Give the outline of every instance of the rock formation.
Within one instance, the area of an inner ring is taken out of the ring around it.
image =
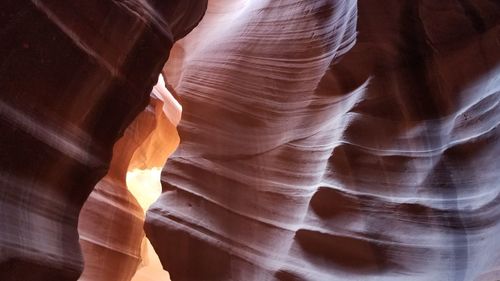
[[[153,89],[152,100],[156,100],[154,109],[155,121],[155,127],[148,137],[135,152],[130,163],[126,181],[128,189],[131,191],[143,209],[147,210],[152,203],[158,198],[161,193],[161,184],[160,179],[161,173],[161,169],[164,165],[166,160],[178,146],[179,142],[179,138],[176,127],[180,119],[182,108],[171,93],[166,88],[161,75],[159,81]],[[141,263],[132,280],[133,281],[169,281],[170,279],[167,271],[164,270],[162,265],[150,242],[146,238],[142,244]],[[138,123],[137,130],[143,130],[143,126]]]
[[[143,227],[144,218],[143,210],[135,198],[128,190],[126,180],[127,174],[133,155],[154,130],[156,123],[155,104],[159,101],[152,98],[149,106],[142,112],[135,119],[127,128],[122,138],[114,145],[113,154],[108,173],[103,179],[99,181],[85,203],[80,213],[78,230],[85,263],[84,271],[79,279],[81,281],[131,281],[141,260],[141,248],[144,236]]]
[[[114,144],[135,117],[148,103],[151,90],[167,58],[173,42],[186,34],[198,23],[204,12],[206,1],[123,1],[95,0],[83,1],[18,0],[1,2],[0,9],[0,197],[0,281],[56,281],[77,280],[83,268],[77,229],[79,212],[92,189],[107,172]],[[102,180],[96,190],[99,195],[129,197],[122,190],[108,189],[109,182]],[[98,207],[100,202],[88,202]],[[126,212],[135,212],[134,207]],[[106,220],[104,216],[94,218]]]
[[[500,5],[498,1],[436,0],[404,0],[232,1],[210,0],[206,16],[195,30],[173,48],[171,58],[164,71],[183,104],[183,117],[179,127],[181,144],[162,172],[163,194],[147,213],[146,233],[174,281],[195,280],[500,280],[499,200],[500,182],[499,102],[500,78]]]
[[[0,281],[159,281],[168,274],[147,258],[155,257],[143,235],[144,209],[156,198],[145,190],[159,191],[158,174],[168,155],[181,143],[162,170],[162,194],[147,212],[144,229],[172,280],[240,280],[487,281],[500,280],[500,130],[500,2],[496,0],[214,0],[70,0],[4,0],[0,5]],[[166,77],[166,88],[153,86],[160,72]],[[170,93],[178,95],[184,111],[180,122],[180,107]]]
[[[155,254],[148,241],[144,241],[144,212],[155,200],[161,192],[160,177],[159,173],[167,158],[175,149],[178,145],[179,139],[176,129],[180,116],[180,106],[164,86],[164,81],[160,75],[160,80],[153,89],[149,105],[135,119],[127,128],[123,135],[113,148],[113,155],[108,173],[96,186],[85,203],[80,213],[78,230],[85,264],[84,271],[78,281],[130,281],[141,264],[141,279],[132,279],[136,281],[146,281],[148,277],[143,271],[154,273],[150,280],[161,281],[168,281],[168,273],[163,270],[159,261],[155,268],[150,270]]]

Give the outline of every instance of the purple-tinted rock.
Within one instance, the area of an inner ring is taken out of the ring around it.
[[[499,208],[500,177],[499,106],[500,76],[499,5],[494,1],[414,1],[410,0],[310,1],[233,1],[233,9],[225,9],[231,1],[212,1],[200,26],[173,48],[172,58],[165,70],[183,105],[183,118],[179,126],[181,142],[178,150],[168,161],[162,175],[164,193],[146,214],[146,233],[174,280],[498,280],[500,267]]]

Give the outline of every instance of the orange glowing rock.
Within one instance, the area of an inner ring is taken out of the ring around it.
[[[176,129],[176,125],[180,119],[182,108],[166,88],[161,76],[153,91],[150,104],[134,121],[127,129],[123,137],[115,144],[113,156],[108,174],[98,184],[87,200],[81,213],[79,227],[81,245],[86,263],[83,273],[79,280],[87,281],[129,280],[134,276],[135,281],[147,280],[154,277],[156,281],[169,280],[168,273],[163,270],[158,258],[150,244],[145,238],[142,228],[144,220],[144,212],[158,197],[161,193],[161,185],[160,181],[161,169],[169,155],[175,150],[179,143],[179,137]]]

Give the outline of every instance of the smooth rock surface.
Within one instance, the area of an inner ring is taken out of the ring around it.
[[[164,69],[168,81],[180,96],[184,114],[179,126],[181,146],[168,161],[162,175],[163,194],[147,213],[146,233],[174,281],[197,280],[498,280],[500,260],[499,220],[500,164],[499,124],[500,120],[500,4],[496,1],[409,0],[229,1],[210,1],[206,16],[195,30],[172,49],[172,58]]]
[[[171,93],[165,87],[165,83],[161,75],[157,84],[153,89],[152,96],[152,100],[155,100],[153,113],[155,114],[156,126],[147,138],[135,152],[130,163],[126,181],[128,188],[136,198],[143,209],[147,210],[152,203],[160,196],[162,188],[160,180],[162,167],[164,166],[167,159],[177,147],[179,143],[179,137],[176,127],[181,117],[182,108]],[[149,240],[145,239],[142,246],[141,253],[141,262],[138,269],[134,275],[132,281],[169,281],[170,277],[167,271],[164,270],[162,265]],[[143,128],[138,124],[137,129]]]
[[[80,209],[95,185],[107,172],[113,146],[129,124],[147,106],[150,92],[166,60],[174,40],[181,38],[195,26],[203,15],[206,1],[126,1],[92,0],[86,1],[9,0],[0,2],[0,234],[0,281],[56,281],[77,280],[84,269],[77,228]],[[111,195],[120,190],[111,190]]]
[[[85,203],[80,213],[78,230],[85,263],[84,270],[78,281],[131,281],[141,260],[141,248],[144,235],[143,229],[144,217],[143,210],[133,195],[127,188],[126,178],[129,167],[134,154],[154,130],[157,122],[155,111],[155,104],[159,101],[151,97],[150,103],[127,128],[124,134],[115,144],[113,150],[113,155],[108,173],[103,179],[99,181]]]
[[[145,281],[149,280],[162,281],[169,281],[168,273],[162,269],[161,265],[149,242],[145,240],[143,228],[144,220],[144,212],[158,197],[161,192],[160,175],[161,169],[167,158],[175,149],[179,142],[179,137],[174,123],[166,116],[176,116],[176,123],[180,117],[180,108],[175,107],[176,99],[168,100],[169,94],[160,75],[160,80],[153,89],[149,104],[126,129],[124,134],[113,147],[113,155],[108,173],[96,186],[83,206],[79,219],[79,233],[85,264],[83,273],[78,281]],[[164,102],[157,98],[157,92],[165,92]]]

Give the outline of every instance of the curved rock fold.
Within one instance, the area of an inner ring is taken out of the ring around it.
[[[183,105],[183,117],[179,126],[181,146],[167,162],[162,174],[163,194],[147,213],[146,232],[173,280],[497,280],[500,261],[499,219],[500,165],[496,157],[499,153],[499,31],[500,7],[493,1],[301,1],[236,1],[233,6],[224,1],[210,1],[206,16],[193,32],[172,48],[172,59],[164,68]]]

